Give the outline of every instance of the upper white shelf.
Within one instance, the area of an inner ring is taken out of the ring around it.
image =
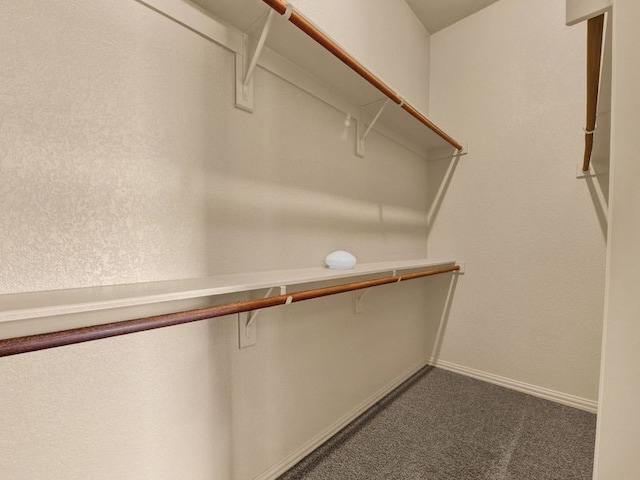
[[[419,259],[361,264],[350,270],[334,270],[319,267],[313,268],[221,275],[201,278],[118,285],[10,294],[0,295],[0,323],[21,320],[112,309],[241,292],[245,292],[274,287],[288,287],[296,285],[390,272],[441,266],[453,264],[454,260],[441,260]]]
[[[379,117],[374,128],[402,141],[414,150],[426,157],[453,155],[462,149],[462,145],[432,122],[421,112],[411,104],[411,99],[403,97],[350,54],[295,10],[291,20],[298,19],[299,23],[308,24],[308,30],[318,30],[318,34],[374,76],[374,81],[390,88],[391,96],[386,95],[371,83],[363,78],[326,48],[299,29],[278,12],[270,26],[264,50],[259,61],[261,66],[280,75],[282,62],[274,57],[282,57],[358,108],[371,104],[355,117],[362,121],[361,130],[366,129],[386,98],[393,99]],[[262,0],[192,0],[214,16],[233,26],[241,32],[246,32],[255,41],[271,8]],[[286,3],[278,0],[272,3],[284,5]]]

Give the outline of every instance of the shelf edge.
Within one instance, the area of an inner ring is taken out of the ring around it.
[[[273,272],[280,277],[270,281],[262,280],[258,281],[183,290],[162,292],[152,294],[103,300],[96,299],[84,302],[62,302],[58,304],[28,308],[16,308],[0,312],[0,324],[7,322],[116,309],[213,296],[247,292],[274,287],[284,286],[288,287],[298,285],[371,275],[398,270],[402,271],[426,267],[433,267],[454,264],[455,260],[438,260],[421,259],[393,262],[380,262],[358,265],[354,270],[330,270],[326,268],[296,269]],[[100,290],[126,289],[128,285],[114,285],[115,286],[93,287],[0,295],[0,304],[3,296],[25,295],[33,296],[34,300],[39,296],[52,295],[59,291],[61,296],[71,293],[79,293],[83,290],[93,289]],[[209,278],[212,284],[225,277],[233,278],[239,275],[222,275],[214,277],[204,277],[201,281],[206,282]],[[129,285],[139,288],[145,285],[156,288],[165,281]],[[262,277],[269,272],[254,272],[255,275]],[[308,276],[299,276],[306,271],[310,271]],[[186,279],[182,282],[194,281],[199,279]],[[172,284],[181,282],[177,280],[169,280]]]

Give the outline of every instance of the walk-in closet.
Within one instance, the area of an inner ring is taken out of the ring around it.
[[[639,162],[632,144],[640,119],[640,3],[631,0],[116,0],[0,1],[0,452],[0,477],[10,480],[419,480],[616,480],[640,478],[640,255]]]

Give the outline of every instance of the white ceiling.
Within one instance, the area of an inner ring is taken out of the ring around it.
[[[406,0],[406,2],[423,24],[428,31],[432,34],[494,3],[499,0]]]

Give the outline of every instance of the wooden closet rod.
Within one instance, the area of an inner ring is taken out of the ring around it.
[[[414,107],[405,101],[394,91],[332,40],[303,16],[291,8],[291,13],[288,20],[295,25],[354,71],[372,85],[443,139],[457,150],[462,150],[463,146],[449,135],[442,130]],[[284,15],[287,11],[288,2],[282,0],[262,0],[266,3],[278,13]]]
[[[451,265],[402,275],[398,275],[314,289],[258,299],[217,305],[199,309],[110,323],[71,329],[67,330],[0,340],[0,357],[13,355],[74,344],[176,325],[281,305],[362,289],[460,270],[460,265]]]
[[[593,146],[594,133],[596,126],[599,85],[600,78],[602,46],[605,14],[602,14],[588,20],[587,31],[587,97],[585,139],[585,147],[582,170],[585,172],[589,171],[591,157]]]

